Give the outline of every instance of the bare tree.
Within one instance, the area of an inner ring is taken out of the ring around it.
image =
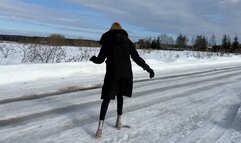
[[[216,38],[215,34],[211,34],[213,35],[210,37],[209,43],[208,41],[208,46],[213,47],[215,44],[216,46]]]
[[[9,55],[15,53],[16,52],[14,48],[11,46],[10,46],[7,44],[1,42],[0,45],[0,54],[2,54],[4,58],[8,58]]]
[[[58,63],[62,60],[64,61],[65,57],[66,57],[66,53],[61,46],[51,46],[35,44],[28,44],[28,46],[22,49],[24,56],[22,60],[23,63]]]
[[[160,40],[160,44],[169,45],[171,45],[175,43],[175,42],[172,36],[171,36],[167,34],[161,34],[160,36],[159,34]]]

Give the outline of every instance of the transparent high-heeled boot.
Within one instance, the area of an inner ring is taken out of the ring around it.
[[[121,115],[117,115],[116,126],[117,129],[120,130],[122,126],[121,119]]]
[[[103,120],[100,120],[98,126],[97,130],[96,135],[97,138],[101,138],[102,137],[102,133],[104,122]]]

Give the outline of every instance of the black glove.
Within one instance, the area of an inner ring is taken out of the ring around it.
[[[96,56],[92,56],[89,60],[93,62],[96,58]]]
[[[154,69],[148,68],[146,71],[150,74],[150,78],[153,78],[155,74],[153,70]]]

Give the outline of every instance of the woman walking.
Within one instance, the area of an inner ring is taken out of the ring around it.
[[[110,100],[114,100],[117,95],[117,113],[116,128],[120,130],[122,126],[121,122],[121,118],[123,106],[123,95],[128,97],[132,97],[133,82],[133,78],[131,62],[130,57],[132,58],[134,62],[145,70],[150,73],[150,78],[154,78],[154,72],[145,62],[139,55],[134,45],[128,37],[128,35],[126,31],[122,29],[121,25],[117,22],[112,24],[112,25],[110,30],[103,34],[100,40],[100,43],[102,46],[99,53],[97,57],[93,55],[89,60],[97,64],[101,64],[106,60],[106,72],[102,89],[101,97],[102,101],[99,119],[99,123],[96,135],[99,139],[102,135],[102,131],[105,117],[108,107]]]

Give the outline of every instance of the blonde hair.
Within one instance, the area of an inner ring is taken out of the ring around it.
[[[114,22],[111,27],[110,30],[118,30],[122,29],[122,27],[118,22]]]

